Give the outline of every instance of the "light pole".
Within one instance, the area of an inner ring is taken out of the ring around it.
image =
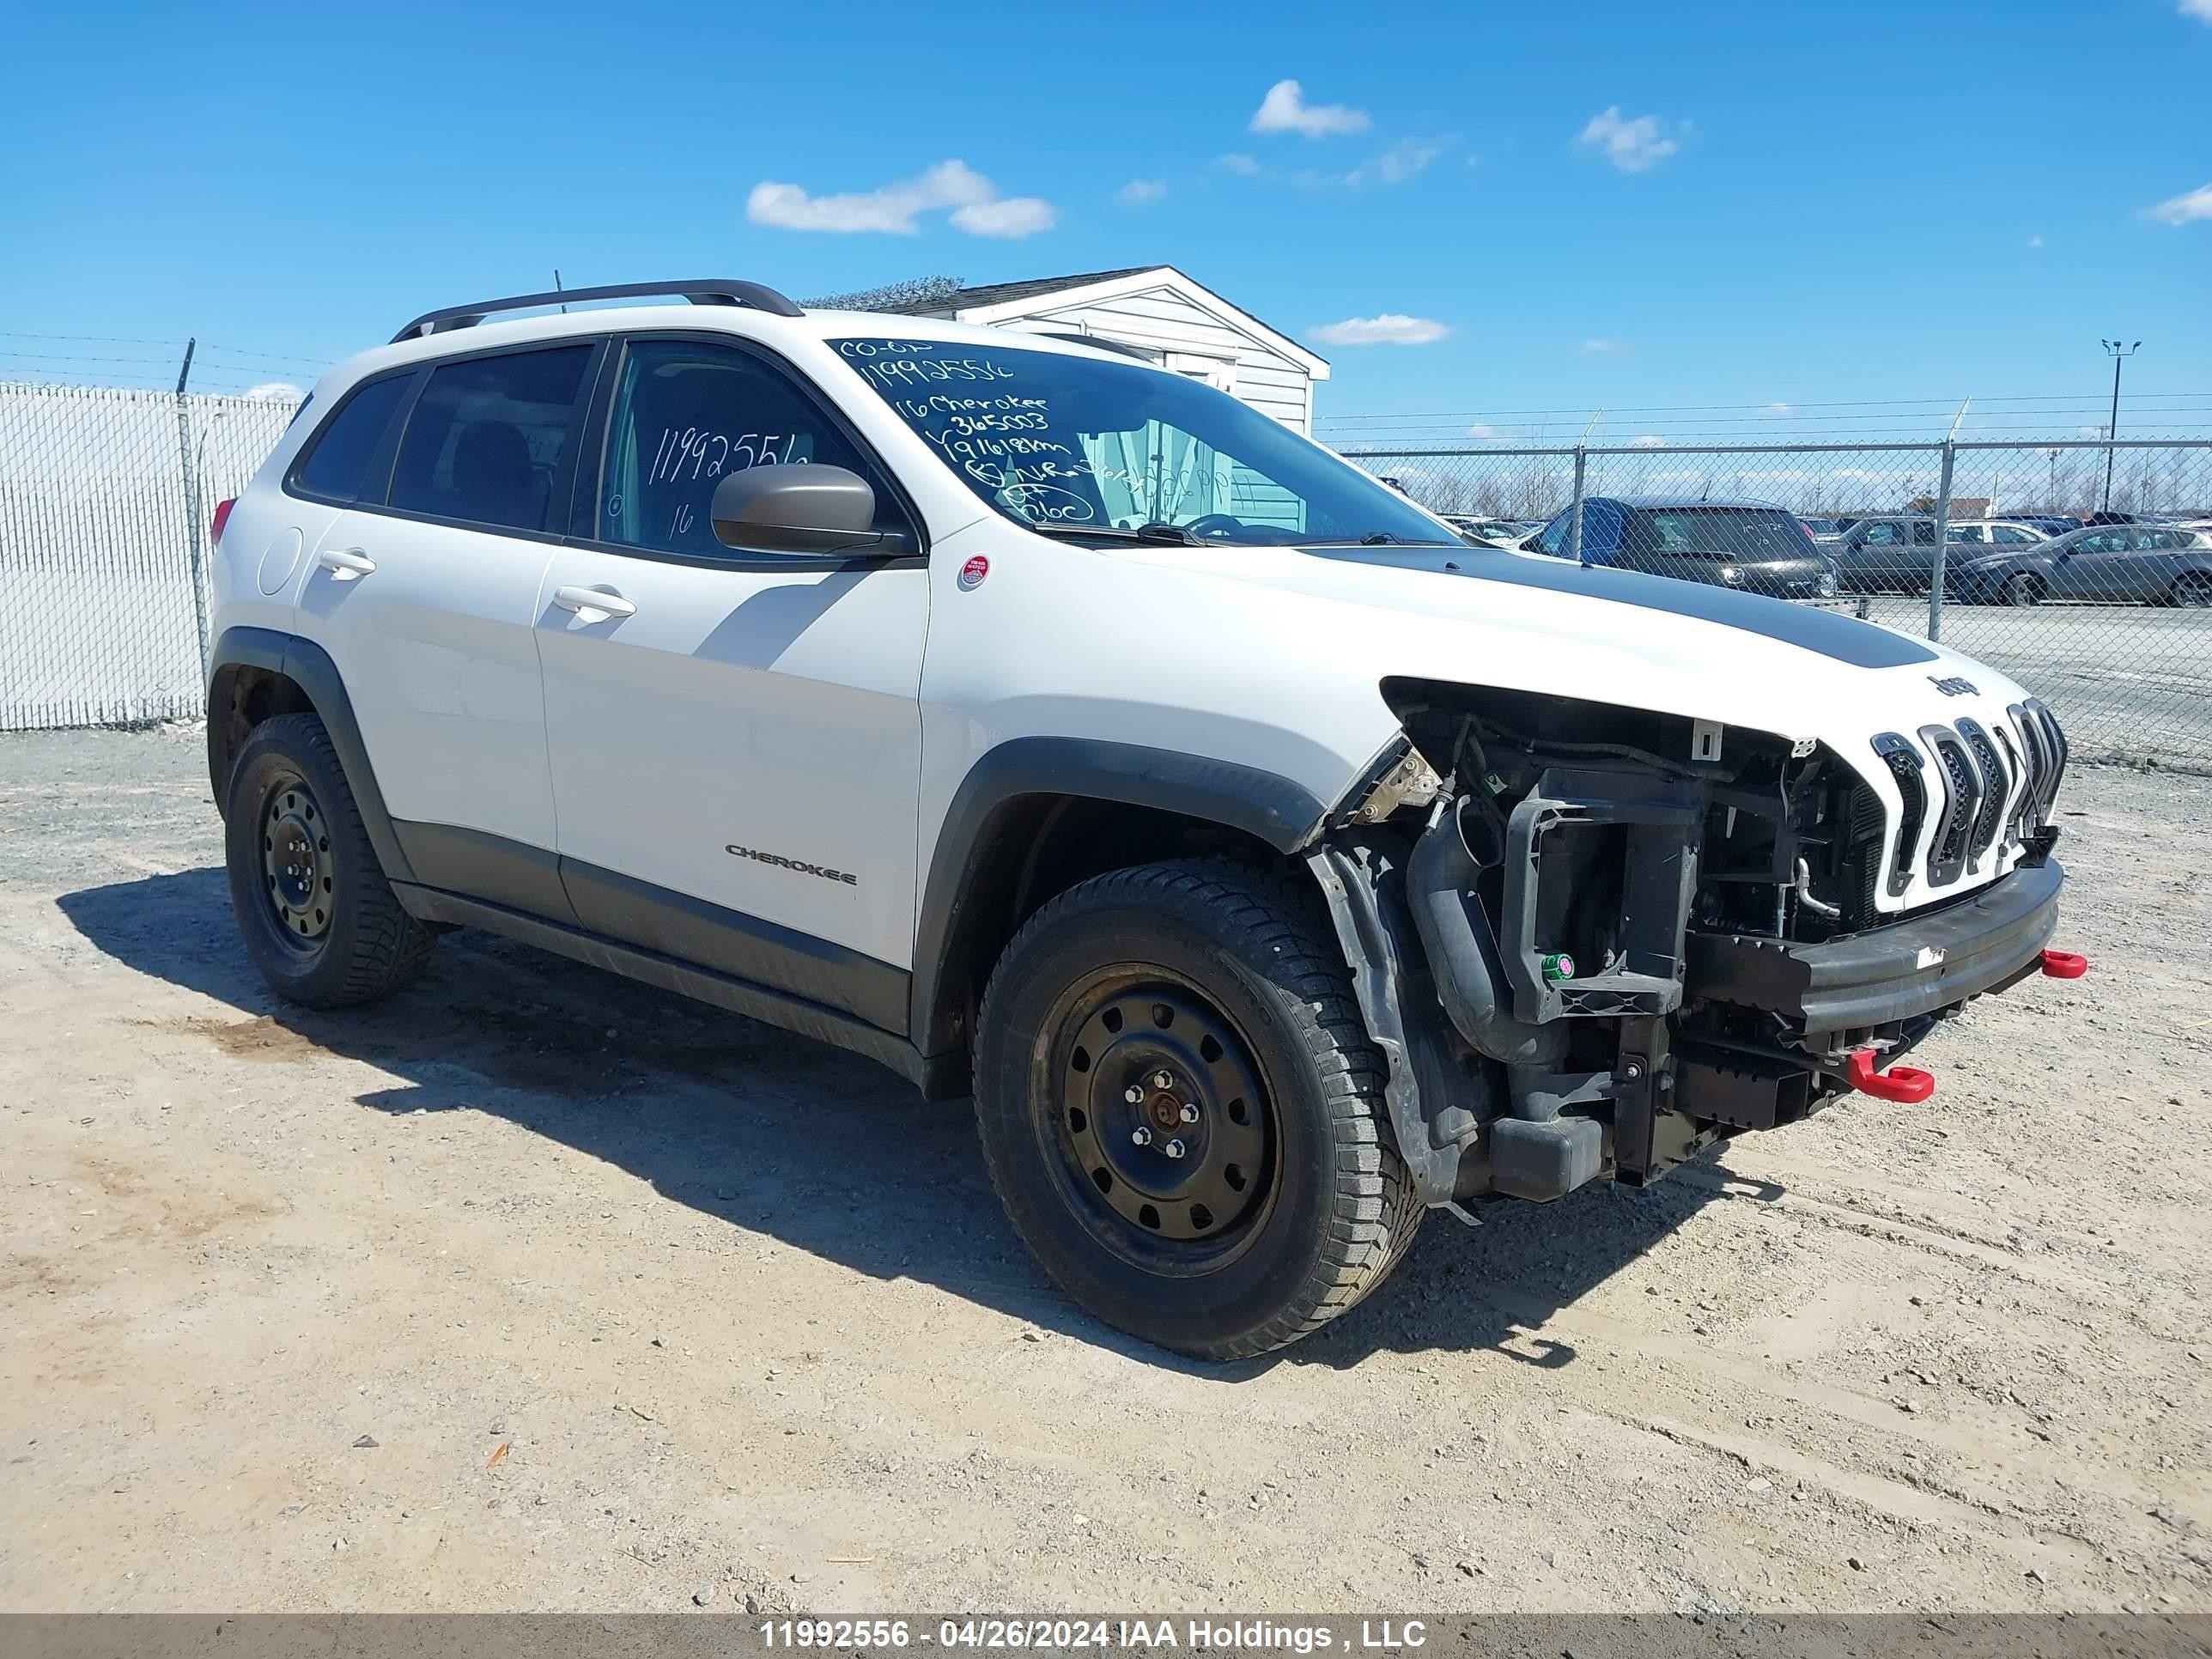
[[[2121,372],[2124,360],[2138,349],[2142,343],[2140,339],[2124,347],[2118,340],[2101,340],[2100,343],[2114,362],[2114,379],[2110,423],[2108,427],[2107,471],[2103,495],[2103,511],[2110,512],[2113,464],[2113,447],[2116,435]]]

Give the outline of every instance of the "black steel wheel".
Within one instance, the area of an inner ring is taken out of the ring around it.
[[[2000,595],[2004,604],[2015,607],[2032,607],[2042,603],[2047,591],[2042,577],[2028,572],[2021,572],[2008,577],[2002,586]]]
[[[1388,1275],[1423,1215],[1385,1127],[1382,1064],[1359,1021],[1346,964],[1315,899],[1286,878],[1221,862],[1177,861],[1108,872],[1060,894],[1026,922],[996,964],[978,1021],[975,1071],[979,1136],[994,1186],[1015,1228],[1054,1283],[1099,1319],[1153,1343],[1206,1358],[1249,1358],[1292,1341],[1349,1308]]]
[[[436,937],[403,909],[377,859],[342,764],[320,720],[310,714],[276,716],[256,726],[241,745],[232,770],[225,812],[227,870],[234,912],[248,952],[271,988],[289,1000],[319,1008],[370,1002],[398,988],[421,971]]]
[[[1060,1083],[1061,1174],[1078,1215],[1091,1224],[1102,1247],[1168,1272],[1204,1270],[1247,1243],[1273,1191],[1277,1154],[1274,1110],[1243,1036],[1201,991],[1176,977],[1108,970],[1070,988],[1054,1021],[1051,1050]]]
[[[278,927],[288,943],[307,953],[322,949],[337,902],[336,861],[332,859],[327,818],[321,812],[305,779],[280,769],[272,776],[261,819],[262,860],[268,899]]]

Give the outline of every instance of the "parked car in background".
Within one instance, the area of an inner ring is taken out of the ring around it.
[[[2052,600],[2197,606],[2212,605],[2212,532],[2179,527],[2134,525],[2086,527],[2027,547],[1991,551],[1959,562],[1948,572],[1947,592],[1965,602],[2033,605]]]
[[[1833,542],[1824,544],[1824,549],[1835,561],[1840,589],[1850,593],[1926,593],[1930,582],[1937,540],[1932,515],[1877,515],[1859,520]]]
[[[1453,514],[1443,514],[1443,520],[1472,545],[1510,547],[1527,535],[1529,527],[1516,521]]]
[[[2054,537],[2083,527],[2085,519],[2077,514],[2014,514],[2008,516],[2007,521],[2026,525]]]
[[[2021,520],[1992,519],[1950,522],[1946,527],[1946,542],[1954,545],[1963,544],[1973,546],[2002,546],[2030,544],[2050,539],[2052,533]],[[1954,560],[1960,556],[1954,553],[1948,558]]]
[[[1838,538],[1859,520],[1852,517],[1805,517],[1800,519],[1800,523],[1817,542]]]
[[[1580,556],[1586,564],[1610,566],[1793,599],[1833,598],[1837,592],[1835,569],[1795,517],[1778,506],[1754,501],[1591,496],[1583,502]],[[1557,514],[1526,546],[1551,556],[1570,557],[1571,508]]]

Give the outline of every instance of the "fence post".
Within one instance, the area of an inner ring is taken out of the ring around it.
[[[1578,441],[1574,452],[1573,483],[1566,556],[1571,562],[1582,562],[1583,521],[1586,453],[1585,445]]]
[[[191,438],[190,409],[186,387],[197,340],[189,340],[174,392],[174,418],[177,433],[188,577],[191,586],[201,673],[204,683],[210,647],[204,564],[204,542],[200,522],[200,495]]]
[[[1939,485],[1936,500],[1934,532],[1936,542],[1931,562],[1928,635],[1929,641],[1940,641],[1947,567],[1948,519],[1955,458],[1955,440],[1948,435],[1942,442]]]

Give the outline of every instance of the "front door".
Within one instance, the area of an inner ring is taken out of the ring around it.
[[[299,593],[296,626],[337,662],[386,807],[418,881],[558,917],[566,908],[554,871],[554,815],[535,631],[540,581],[566,519],[574,454],[601,346],[588,340],[451,360],[430,369],[404,415],[395,455],[324,534]]]
[[[744,468],[813,460],[851,468],[877,487],[879,521],[917,531],[885,477],[842,422],[780,364],[720,337],[640,336],[629,338],[612,376],[590,537],[559,549],[545,577],[537,622],[563,880],[586,927],[904,1030],[904,977],[911,958],[921,739],[919,689],[928,604],[925,562],[734,552],[714,539],[709,506],[719,478]]]

